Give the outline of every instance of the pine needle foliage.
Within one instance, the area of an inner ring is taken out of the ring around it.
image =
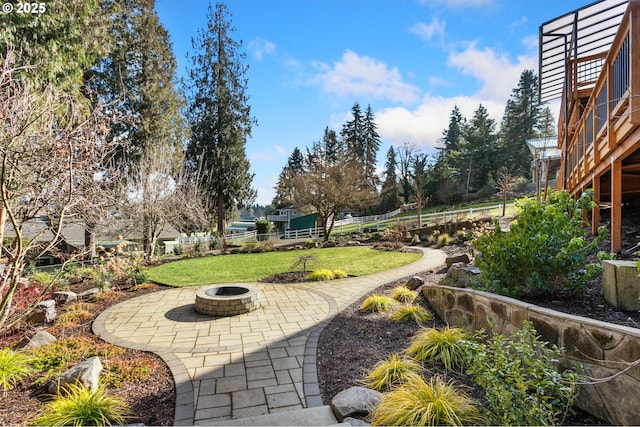
[[[421,306],[412,304],[400,307],[393,313],[391,314],[390,319],[397,322],[404,322],[413,321],[420,325],[421,325],[429,321],[433,320],[433,315],[427,310]]]
[[[394,386],[402,384],[411,378],[417,375],[421,368],[418,362],[412,359],[404,357],[398,354],[393,354],[385,359],[377,363],[363,381],[364,385],[369,388],[382,391],[390,389]]]
[[[97,390],[93,391],[79,384],[72,384],[65,387],[66,392],[59,395],[47,405],[44,413],[33,421],[34,425],[53,426],[85,426],[124,425],[131,414],[131,410],[127,404],[118,398],[106,395],[105,386],[99,386]]]
[[[459,390],[450,382],[445,382],[438,376],[433,376],[428,383],[416,375],[400,386],[394,389],[383,397],[381,402],[372,413],[372,426],[430,426],[447,425],[458,426],[470,424],[483,424],[483,419],[474,400],[468,397],[463,391]]]
[[[372,295],[366,298],[361,305],[361,311],[368,312],[379,312],[388,311],[395,305],[396,301],[386,295],[382,295],[376,294],[377,295]]]
[[[400,302],[406,303],[410,303],[414,301],[417,296],[417,292],[411,290],[405,286],[396,286],[393,290],[391,297],[396,300]]]
[[[441,363],[447,371],[459,371],[463,369],[466,363],[465,358],[465,344],[469,337],[468,333],[464,329],[446,326],[440,330],[432,328],[424,328],[416,332],[410,341],[410,345],[406,351],[408,355],[419,361],[427,362],[432,364]]]

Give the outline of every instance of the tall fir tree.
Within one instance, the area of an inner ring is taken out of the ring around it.
[[[535,73],[531,70],[524,70],[521,75],[518,85],[513,91],[507,103],[501,125],[500,135],[501,143],[501,156],[503,160],[503,166],[510,168],[512,175],[530,177],[532,156],[526,145],[525,140],[538,137],[537,127],[541,114],[541,106],[537,95],[538,79]]]
[[[291,188],[294,182],[293,178],[304,173],[305,161],[305,157],[301,150],[296,146],[289,157],[279,176],[275,189],[276,193],[271,204],[277,208],[281,208],[292,205],[295,203],[294,197],[295,189]]]
[[[490,173],[499,168],[497,150],[498,136],[496,132],[496,125],[495,120],[490,118],[487,110],[483,105],[479,105],[465,129],[465,133],[464,138],[467,145],[463,154],[466,170],[466,193],[479,191],[489,184]]]
[[[385,170],[381,190],[381,201],[379,211],[384,212],[388,212],[396,209],[399,205],[399,197],[397,173],[397,162],[395,150],[391,145],[386,155]]]
[[[541,110],[541,113],[538,122],[536,126],[536,131],[537,137],[543,138],[554,137],[557,135],[557,124],[552,112],[549,106],[545,105]]]
[[[166,180],[175,178],[181,168],[183,159],[183,145],[186,139],[186,127],[182,114],[185,103],[183,95],[175,88],[176,72],[176,63],[167,31],[161,23],[154,9],[155,0],[129,0],[120,2],[118,13],[112,16],[112,36],[117,42],[109,55],[95,69],[93,82],[103,98],[117,101],[120,112],[133,119],[126,122],[118,121],[113,123],[113,138],[123,138],[128,141],[114,158],[116,167],[126,175],[126,193],[139,193],[141,199],[132,203],[129,213],[142,234],[143,250],[147,259],[151,258],[157,238],[166,223],[166,212],[162,207],[163,199],[167,197]]]
[[[355,102],[351,109],[352,119],[348,121],[344,124],[340,133],[344,146],[346,155],[348,156],[348,161],[357,164],[362,164],[365,154],[365,150],[363,136],[364,118],[359,103]]]
[[[377,125],[375,122],[375,116],[370,105],[368,105],[365,114],[363,124],[363,130],[362,135],[364,152],[363,154],[364,174],[366,181],[373,189],[379,184],[379,180],[376,174],[377,154],[380,148],[381,141],[377,129]]]
[[[245,151],[246,142],[256,121],[251,115],[251,110],[246,92],[248,84],[246,77],[248,66],[243,63],[247,55],[241,51],[242,42],[234,40],[231,36],[236,29],[232,27],[230,14],[225,3],[217,3],[215,7],[209,6],[206,26],[191,43],[196,54],[191,57],[192,63],[189,73],[189,116],[191,137],[187,150],[187,165],[195,174],[208,195],[208,204],[210,212],[216,220],[218,234],[224,236],[226,232],[226,221],[231,215],[234,209],[250,202],[255,198],[255,190],[250,186],[253,178]]]

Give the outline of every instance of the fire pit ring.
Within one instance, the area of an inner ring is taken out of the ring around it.
[[[258,291],[247,286],[234,284],[232,285],[224,285],[205,288],[198,290],[196,294],[195,309],[198,313],[210,316],[223,317],[232,316],[249,312],[257,309],[260,305],[260,296]]]

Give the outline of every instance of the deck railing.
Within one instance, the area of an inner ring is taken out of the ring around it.
[[[634,58],[631,51],[632,42],[640,43],[640,31],[632,29],[631,22],[638,19],[639,8],[629,8],[623,19],[609,52],[570,61],[569,71],[568,104],[563,102],[560,113],[559,124],[559,145],[565,158],[558,176],[564,177],[564,187],[571,192],[578,192],[589,186],[590,179],[604,170],[608,157],[616,147],[617,141],[622,141],[631,130],[640,123],[639,108],[640,87],[633,87],[632,70],[640,66],[640,58]],[[594,74],[594,70],[600,68],[599,74]],[[558,186],[562,186],[563,182],[559,179]]]

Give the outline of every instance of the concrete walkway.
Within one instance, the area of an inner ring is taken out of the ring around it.
[[[105,311],[94,322],[92,330],[105,341],[124,347],[153,352],[162,357],[171,369],[178,390],[174,425],[209,425],[230,420],[323,405],[316,375],[316,353],[319,334],[336,314],[372,290],[384,284],[434,268],[444,263],[445,254],[439,250],[419,248],[425,254],[418,261],[402,267],[366,276],[318,283],[286,284],[244,283],[261,292],[261,308],[246,314],[222,318],[214,318],[200,315],[194,311],[195,293],[200,287],[173,289],[152,293],[125,301]]]

